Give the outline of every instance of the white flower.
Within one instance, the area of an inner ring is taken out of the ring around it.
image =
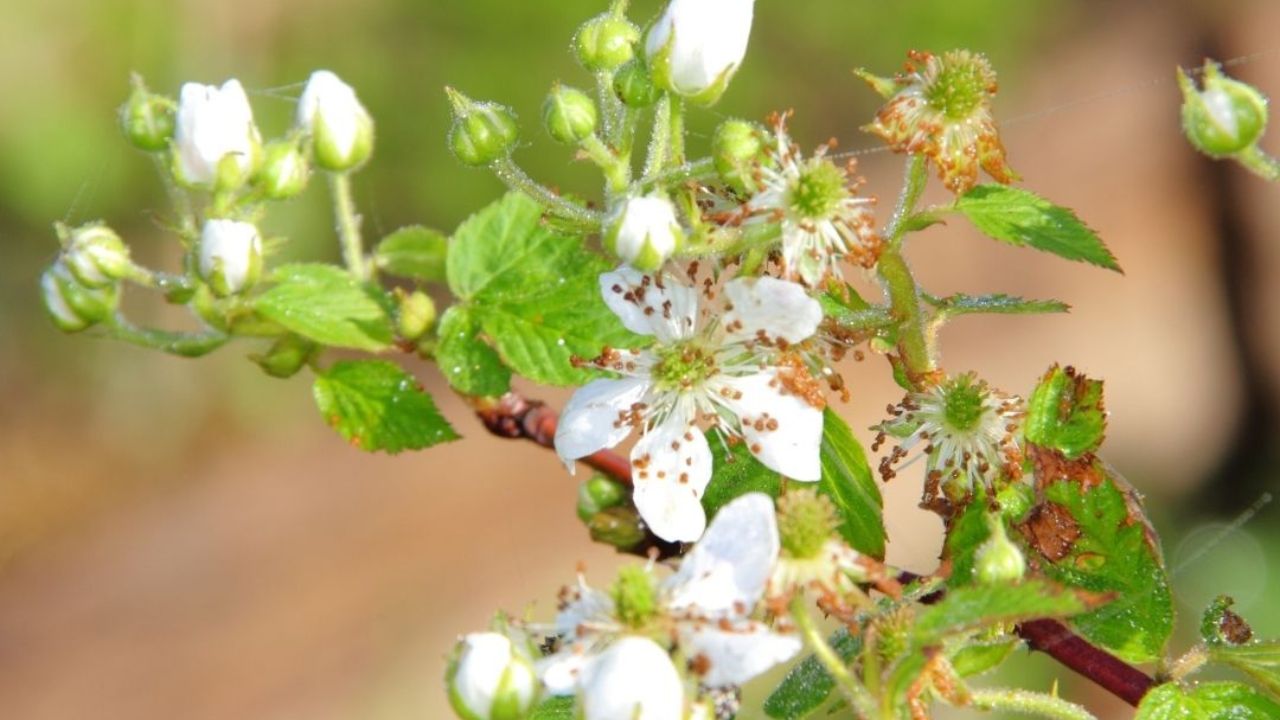
[[[494,632],[468,634],[459,645],[458,653],[448,672],[448,687],[450,700],[458,714],[467,720],[517,720],[526,716],[537,694],[538,684],[530,658],[505,635]]]
[[[649,639],[633,644],[637,637],[673,638],[703,687],[737,686],[796,655],[802,644],[797,637],[780,634],[748,617],[764,593],[778,555],[779,541],[772,499],[761,493],[749,493],[723,506],[701,541],[686,555],[679,570],[659,585],[650,584],[654,595],[645,602],[634,603],[635,594],[616,592],[612,595],[591,588],[581,582],[558,615],[556,625],[566,644],[559,652],[539,662],[539,673],[550,692],[564,695],[581,689],[590,708],[594,692],[602,692],[599,665],[608,652],[613,657],[636,655],[636,659],[611,661],[611,666],[650,664],[654,677],[666,684],[667,670],[659,670]],[[647,615],[635,615],[636,606],[652,608]],[[662,653],[667,666],[671,667],[670,657]],[[654,659],[639,658],[641,651]]]
[[[252,223],[223,219],[210,219],[205,222],[199,244],[199,272],[218,294],[229,295],[237,293],[256,282],[262,260],[262,242],[257,228]]]
[[[174,140],[177,153],[177,174],[187,184],[211,188],[218,183],[221,170],[224,158],[230,157],[235,176],[227,181],[241,182],[251,174],[260,148],[259,135],[246,94],[238,80],[230,79],[220,87],[187,82],[181,89]]]
[[[297,110],[297,125],[313,137],[317,165],[325,169],[339,172],[350,170],[364,162],[371,155],[373,139],[373,120],[356,96],[355,91],[335,74],[327,70],[318,70],[312,74],[300,98]]]
[[[830,273],[836,273],[836,263],[846,255],[868,267],[874,263],[879,248],[871,208],[873,199],[856,197],[855,190],[859,181],[854,177],[852,164],[842,168],[826,157],[826,145],[806,159],[788,137],[783,119],[778,120],[775,130],[776,146],[769,152],[772,162],[760,165],[758,181],[762,188],[744,206],[748,223],[781,223],[783,261],[788,276],[801,279],[810,286],[817,286]]]
[[[631,197],[618,205],[610,217],[604,242],[618,257],[632,266],[643,271],[657,270],[683,243],[684,235],[679,223],[674,205],[665,197],[657,196]]]
[[[581,674],[581,713],[584,720],[679,720],[683,713],[683,689],[681,679],[667,652],[650,639],[631,636],[622,638],[584,664]]]
[[[667,89],[682,95],[713,101],[720,95],[745,56],[752,24],[754,0],[672,0],[661,17],[649,31],[646,41],[646,54],[655,68],[655,75]]]
[[[778,351],[812,336],[822,319],[822,307],[797,284],[766,277],[731,280],[723,288],[731,307],[718,324],[698,329],[698,290],[669,275],[649,276],[626,266],[599,276],[605,301],[630,331],[656,337],[656,344],[644,350],[610,350],[595,361],[596,365],[623,377],[596,380],[579,389],[565,407],[556,432],[555,448],[572,472],[574,460],[618,444],[636,428],[643,434],[631,452],[635,506],[654,533],[667,541],[692,541],[701,536],[706,522],[700,499],[712,475],[712,455],[706,439],[695,423],[701,418],[710,419],[721,432],[744,442],[764,465],[798,481],[818,481],[821,473],[819,455],[823,422],[821,389],[797,359],[777,358]]]

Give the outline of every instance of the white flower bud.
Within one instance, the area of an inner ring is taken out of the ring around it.
[[[194,186],[225,189],[237,187],[252,175],[260,155],[260,138],[245,91],[237,80],[230,79],[220,87],[187,82],[181,89],[174,140],[176,152],[176,175],[182,182]]]
[[[79,282],[62,261],[56,261],[44,274],[41,279],[42,295],[46,310],[54,324],[64,332],[78,332],[106,320],[118,305],[117,288],[113,285],[97,288],[86,286]]]
[[[606,246],[620,258],[637,269],[644,271],[656,270],[675,252],[683,246],[684,234],[677,219],[675,206],[667,199],[659,195],[629,198],[615,209],[609,221],[605,240]]]
[[[615,720],[621,718],[632,720],[669,720],[682,717],[684,709],[683,687],[680,677],[667,652],[650,639],[636,636],[625,636],[612,643],[607,650],[592,658],[582,669],[580,709],[585,720]]]
[[[654,70],[655,80],[665,89],[707,104],[716,102],[745,56],[752,24],[754,0],[671,0],[664,14],[650,30],[646,40],[646,53]]]
[[[262,264],[262,242],[257,228],[250,223],[224,219],[210,219],[204,224],[199,245],[199,273],[217,294],[225,296],[235,294],[253,285],[257,280]]]
[[[520,720],[529,714],[536,698],[538,683],[532,662],[506,635],[493,632],[467,634],[456,649],[456,657],[450,666],[447,677],[449,697],[455,712],[465,720]]]
[[[86,287],[97,288],[109,286],[126,276],[133,266],[128,248],[120,237],[108,227],[99,223],[92,223],[71,231],[64,236],[64,249],[62,257],[67,267],[77,280]],[[60,227],[59,234],[67,232]]]
[[[373,120],[356,96],[354,89],[329,70],[319,70],[312,73],[299,101],[297,112],[297,125],[312,136],[316,164],[321,168],[336,172],[350,171],[365,162],[372,153],[374,134]]]

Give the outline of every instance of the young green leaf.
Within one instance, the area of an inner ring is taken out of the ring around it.
[[[799,720],[810,716],[830,697],[835,685],[834,680],[816,657],[808,656],[794,667],[765,701],[764,710],[769,717],[778,720]],[[849,662],[861,652],[862,644],[860,637],[850,635],[846,629],[841,628],[829,638],[829,644],[844,661]]]
[[[730,445],[722,440],[717,431],[711,430],[706,433],[713,458],[713,475],[701,499],[708,521],[727,503],[744,494],[752,492],[763,492],[775,498],[781,493],[781,476],[760,463],[750,452],[745,443],[740,442]]]
[[[527,720],[575,720],[575,701],[573,696],[550,697],[537,706]]]
[[[938,643],[948,636],[960,635],[992,626],[1046,618],[1067,618],[1087,611],[1096,601],[1091,602],[1079,593],[1042,580],[1029,580],[1018,584],[986,585],[974,585],[950,589],[945,597],[919,614],[913,627],[913,639],[916,645],[921,647]]]
[[[1210,682],[1187,688],[1175,683],[1166,683],[1151,690],[1143,699],[1134,720],[1273,720],[1280,717],[1280,705],[1247,685],[1233,682]]]
[[[510,387],[511,372],[503,364],[496,351],[482,340],[478,335],[480,329],[470,310],[464,306],[455,306],[448,309],[442,317],[439,329],[439,343],[435,352],[435,357],[441,372],[453,388],[462,394],[481,397],[491,397],[503,395]]]
[[[885,530],[883,522],[883,501],[862,447],[848,426],[833,410],[827,408],[824,413],[823,437],[821,447],[821,465],[822,473],[819,490],[833,501],[841,517],[840,533],[849,545],[858,551],[878,559],[883,558],[885,549]]]
[[[1121,271],[1116,259],[1093,230],[1083,223],[1073,211],[1053,204],[1029,191],[1001,185],[989,184],[977,186],[956,200],[954,209],[967,217],[975,227],[994,239],[1018,246],[1029,246],[1071,260],[1085,262],[1116,271]]]
[[[381,240],[374,253],[374,260],[379,269],[389,274],[426,282],[439,282],[444,280],[447,246],[447,239],[442,233],[422,226],[408,226],[395,231]]]
[[[293,264],[278,267],[271,278],[276,285],[256,299],[254,306],[259,314],[298,335],[324,345],[376,352],[387,349],[393,341],[392,322],[383,304],[373,290],[363,287],[342,268],[321,264]]]
[[[1277,698],[1280,698],[1280,641],[1273,640],[1239,645],[1227,645],[1219,644],[1211,645],[1209,649],[1210,657],[1215,661],[1229,665],[1247,674],[1259,685],[1265,688]]]
[[[963,294],[956,294],[951,296],[941,298],[925,295],[925,299],[939,311],[939,315],[951,317],[969,314],[1036,314],[1069,312],[1070,306],[1058,300],[1030,300],[1003,294],[997,294],[974,296]]]
[[[459,438],[454,430],[439,413],[432,399],[412,376],[393,363],[379,360],[339,362],[317,376],[313,390],[315,401],[321,413],[335,429],[357,447],[370,452],[383,451],[392,454],[411,449],[420,449]]]
[[[1046,374],[1029,399],[1025,428],[1027,442],[1058,451],[1071,461],[1096,451],[1103,441],[1106,425],[1102,381],[1092,380],[1077,373],[1070,367],[1064,369],[1055,365]]]

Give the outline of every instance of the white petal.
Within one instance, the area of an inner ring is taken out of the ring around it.
[[[570,601],[557,615],[555,625],[557,631],[562,635],[569,638],[575,638],[579,636],[578,630],[591,623],[613,623],[614,603],[609,594],[580,583],[577,592],[577,597]]]
[[[572,473],[575,460],[616,445],[630,434],[632,427],[628,422],[622,422],[624,414],[629,413],[634,403],[641,403],[650,389],[648,380],[637,378],[595,380],[578,389],[564,408],[558,422],[555,438],[555,447],[558,454]]]
[[[700,499],[711,477],[713,460],[705,437],[692,423],[692,412],[676,410],[660,425],[644,435],[636,444],[631,454],[634,486],[633,501],[643,519],[658,537],[671,542],[691,542],[700,538],[707,523]]]
[[[538,660],[535,664],[535,672],[549,693],[556,695],[569,695],[574,693],[579,685],[583,668],[589,658],[583,644],[576,644],[569,646],[554,654]]]
[[[592,658],[582,670],[581,711],[585,720],[681,720],[684,708],[683,687],[680,677],[667,652],[650,639],[632,636],[619,639],[602,653]]]
[[[664,583],[668,596],[667,605],[670,610],[693,614],[706,618],[736,617],[749,613],[763,593],[780,551],[774,504],[770,497],[762,493],[748,493],[721,507],[701,539],[684,558],[678,571]]]
[[[674,277],[665,274],[647,275],[627,266],[622,266],[617,269],[600,275],[599,280],[603,298],[612,311],[621,319],[625,327],[635,333],[655,336],[664,344],[692,336],[695,332],[698,301],[697,291]]]
[[[820,449],[823,429],[823,412],[792,392],[786,391],[777,377],[778,371],[771,369],[754,375],[724,378],[721,382],[738,392],[724,400],[740,418],[743,437],[752,453],[767,467],[795,480],[816,481],[821,479]]]
[[[725,284],[724,290],[733,310],[725,314],[725,327],[730,328],[729,337],[741,340],[754,340],[762,332],[772,339],[781,339],[793,344],[803,341],[814,334],[823,317],[821,305],[806,293],[805,289],[797,283],[767,277],[736,279]]]
[[[707,666],[707,671],[701,678],[701,683],[709,687],[717,687],[742,684],[780,663],[788,661],[798,653],[802,646],[801,640],[795,636],[775,633],[762,623],[746,622],[725,630],[715,623],[690,623],[681,625],[681,648],[687,657],[702,660],[693,662],[695,666]]]

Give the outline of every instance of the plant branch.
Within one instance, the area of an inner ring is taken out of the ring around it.
[[[1016,633],[1026,641],[1030,648],[1047,654],[1063,665],[1083,676],[1135,708],[1155,683],[1151,677],[1108,652],[1092,645],[1072,632],[1060,622],[1046,619],[1026,622],[1017,626]]]
[[[602,217],[599,213],[560,195],[534,180],[510,158],[506,157],[493,162],[490,167],[496,176],[511,189],[522,192],[539,202],[551,213],[587,229],[598,229],[602,222]]]
[[[839,656],[827,642],[809,612],[807,599],[802,593],[797,595],[790,604],[790,615],[796,623],[806,644],[850,701],[860,718],[873,718],[876,714],[875,701],[866,688],[859,683]]]
[[[1012,689],[978,689],[971,691],[971,703],[973,707],[985,710],[1002,710],[1060,720],[1096,720],[1095,716],[1080,706],[1052,695]]]
[[[369,280],[369,272],[364,255],[360,229],[360,219],[355,208],[349,173],[329,173],[330,186],[334,201],[336,223],[345,264],[351,273],[360,281]]]

